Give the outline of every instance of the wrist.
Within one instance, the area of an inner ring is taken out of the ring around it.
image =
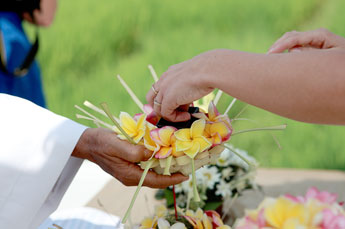
[[[217,88],[221,89],[223,84],[224,78],[227,74],[227,68],[229,63],[226,63],[225,60],[229,55],[231,52],[231,50],[223,49],[216,49],[207,52],[204,64],[204,74],[202,74],[202,84],[208,87],[213,89]]]
[[[94,133],[95,129],[93,128],[87,128],[82,134],[79,139],[72,153],[72,156],[82,159],[92,160],[91,153],[95,150],[94,147],[96,146],[95,141],[95,136],[98,136]]]

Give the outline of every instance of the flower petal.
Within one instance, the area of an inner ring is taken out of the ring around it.
[[[194,141],[192,147],[188,149],[183,151],[187,156],[193,159],[199,152],[200,148],[200,144],[196,141]]]
[[[220,115],[220,114],[217,109],[213,102],[214,101],[211,101],[208,108],[208,116],[211,121],[214,121],[217,116]]]
[[[158,129],[154,129],[150,131],[150,135],[151,139],[159,145],[162,146],[164,145],[159,136],[159,129],[157,128]]]
[[[193,122],[193,123],[190,130],[191,136],[193,138],[200,136],[202,136],[205,128],[206,123],[204,119],[200,119],[198,120]]]
[[[174,127],[170,126],[166,126],[159,129],[159,137],[161,141],[163,144],[163,146],[170,146],[171,144],[171,138],[173,134],[177,129]]]
[[[175,132],[174,134],[177,140],[184,141],[191,141],[190,129],[186,128],[185,129],[181,129]]]
[[[223,141],[229,139],[232,132],[232,130],[228,127],[226,123],[222,122],[217,122],[212,124],[211,123],[210,132],[211,136],[215,135],[216,133],[220,134],[221,137]]]
[[[212,143],[207,140],[204,136],[201,136],[193,139],[195,140],[192,142],[198,142],[198,143],[200,147],[199,152],[203,152],[204,151],[212,146]]]
[[[141,114],[143,115],[139,116],[137,123],[137,127],[138,129],[142,129],[145,128],[145,124],[146,116],[145,114]]]
[[[172,147],[163,147],[155,154],[155,158],[159,158],[159,159],[163,158],[167,158],[169,155],[170,157],[170,155],[172,151]]]
[[[189,149],[193,146],[193,142],[191,141],[181,141],[177,140],[175,144],[176,148],[176,151],[183,151]]]
[[[120,114],[120,118],[121,126],[129,135],[136,132],[136,127],[137,125],[133,118],[127,113],[125,112],[121,112]]]

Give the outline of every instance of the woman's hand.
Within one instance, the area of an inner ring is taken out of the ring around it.
[[[39,26],[47,27],[51,25],[54,19],[56,11],[57,5],[57,0],[41,0],[40,3],[40,9],[38,9],[34,10],[31,14],[27,12],[23,13],[23,18],[27,21],[33,24],[35,24]]]
[[[280,53],[286,50],[290,52],[297,51],[303,51],[313,49],[321,49],[340,48],[345,49],[345,38],[332,33],[326,29],[321,28],[319,29],[310,31],[302,32],[292,31],[286,33],[271,46],[268,53]]]
[[[144,147],[145,146],[134,145],[119,139],[113,131],[101,128],[89,128],[84,131],[77,144],[72,154],[72,156],[84,159],[87,159],[99,165],[103,170],[111,175],[127,186],[134,186],[138,184],[143,171],[136,163],[147,160],[151,157],[151,152]],[[171,185],[181,183],[189,178],[180,174],[176,174],[169,176],[159,175],[151,171],[149,171],[146,177],[143,185],[155,188],[164,188]]]
[[[215,62],[216,51],[209,51],[184,62],[172,66],[164,73],[162,75],[159,81],[154,84],[146,96],[148,103],[152,105],[157,114],[171,121],[178,122],[190,119],[190,115],[187,111],[189,105],[195,101],[212,92],[213,88],[213,83],[216,79],[214,78],[209,82],[213,75],[212,69],[214,65],[211,63]]]

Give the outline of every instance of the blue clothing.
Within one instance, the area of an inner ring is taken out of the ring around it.
[[[23,30],[21,18],[15,12],[0,12],[0,31],[3,36],[3,42],[2,47],[4,48],[6,60],[6,67],[10,73],[6,73],[0,70],[0,93],[5,93],[24,98],[33,102],[40,106],[45,107],[45,101],[42,87],[40,71],[37,61],[33,62],[28,71],[24,76],[18,77],[11,74],[18,67],[22,64],[32,46]]]

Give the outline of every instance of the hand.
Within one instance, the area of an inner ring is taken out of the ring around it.
[[[332,33],[326,29],[321,28],[321,29],[314,30],[305,32],[300,32],[294,31],[285,33],[285,34],[272,45],[268,52],[269,53],[280,53],[287,49],[289,52],[298,51],[304,51],[312,49],[324,49],[337,48],[341,48],[345,49],[345,38]]]
[[[57,6],[57,0],[41,0],[40,3],[40,9],[38,9],[34,10],[32,16],[31,14],[27,12],[23,13],[23,18],[27,21],[33,24],[35,24],[39,26],[47,27],[51,25],[54,19]]]
[[[195,101],[210,93],[214,89],[208,81],[212,73],[210,68],[211,64],[215,58],[215,51],[209,51],[184,62],[172,66],[164,73],[162,75],[159,81],[154,84],[152,89],[147,93],[146,98],[149,104],[152,105],[156,114],[163,117],[168,120],[176,122],[184,121],[190,119],[190,115],[187,111],[189,105]]]
[[[142,174],[143,170],[135,163],[149,159],[152,153],[143,146],[134,145],[119,139],[113,131],[101,128],[89,128],[84,131],[71,155],[83,159],[87,159],[99,165],[103,170],[111,175],[127,186],[134,186],[138,184]],[[176,174],[169,176],[159,175],[151,171],[149,171],[146,177],[143,185],[155,188],[164,188],[171,185],[181,183],[189,178],[180,174]]]

